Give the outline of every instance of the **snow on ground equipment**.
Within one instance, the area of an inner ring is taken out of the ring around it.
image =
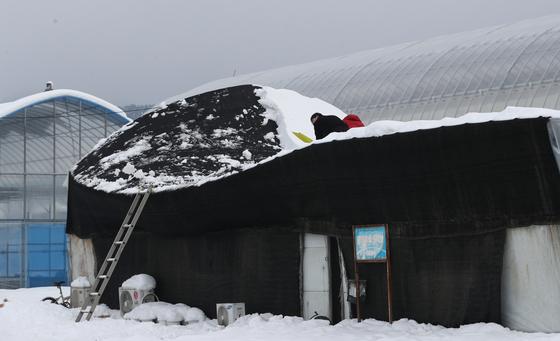
[[[77,308],[81,307],[88,301],[89,295],[91,291],[91,285],[89,281],[88,281],[86,277],[81,276],[71,282],[71,291],[70,302],[72,308]]]
[[[216,304],[217,316],[217,320],[218,324],[223,326],[227,326],[232,323],[240,317],[245,315],[245,303],[222,303]]]
[[[83,305],[75,321],[80,322],[84,314],[88,314],[85,319],[89,321],[109,281],[114,270],[139,218],[152,190],[151,187],[143,193],[139,191],[134,198],[132,203],[104,261],[96,277],[92,290],[89,294],[89,298]],[[90,307],[88,311],[88,306]]]

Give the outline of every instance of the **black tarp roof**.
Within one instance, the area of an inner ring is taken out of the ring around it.
[[[156,191],[162,187],[172,188],[176,186],[183,187],[242,171],[260,161],[275,154],[280,150],[279,141],[276,135],[277,124],[263,116],[265,110],[258,102],[259,98],[253,93],[257,87],[250,85],[222,89],[174,102],[143,115],[108,138],[105,142],[83,158],[72,171],[72,175],[80,183],[109,192],[124,191],[136,191],[138,187],[145,188],[151,184]]]
[[[240,173],[198,186],[153,194],[139,226],[154,232],[184,235],[263,224],[290,225],[300,218],[354,222],[376,221],[416,227],[414,234],[437,233],[432,230],[439,224],[473,224],[474,228],[487,222],[499,222],[504,226],[519,226],[556,220],[560,215],[560,183],[546,128],[547,118],[529,119],[473,124],[397,134],[376,138],[354,139],[310,146]],[[133,197],[123,194],[110,194],[83,186],[71,178],[69,193],[68,231],[83,237],[100,233],[113,234]]]

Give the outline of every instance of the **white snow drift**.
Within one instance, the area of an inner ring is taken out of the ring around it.
[[[191,324],[206,321],[206,316],[199,308],[191,307],[183,303],[174,304],[163,302],[151,302],[149,303],[145,303],[135,308],[130,312],[124,315],[124,319],[131,319],[141,321],[155,321],[167,324],[177,324],[181,323],[186,324]]]
[[[243,317],[226,328],[218,326],[215,320],[204,320],[183,325],[166,325],[162,323],[144,322],[122,319],[117,311],[113,310],[108,318],[94,317],[91,321],[76,323],[74,321],[79,309],[68,309],[61,306],[40,301],[42,297],[55,295],[57,289],[53,287],[42,288],[7,290],[0,289],[0,302],[7,299],[0,311],[0,339],[8,341],[30,341],[70,340],[91,341],[110,340],[159,341],[163,340],[192,341],[210,340],[217,341],[244,341],[249,340],[288,341],[369,341],[416,340],[420,341],[457,340],[475,340],[498,341],[523,340],[531,341],[542,340],[560,340],[560,334],[527,333],[515,332],[495,324],[478,323],[455,328],[445,328],[428,324],[420,324],[404,318],[391,324],[371,319],[358,323],[354,320],[345,320],[331,327],[325,320],[313,320],[305,321],[298,317],[264,314],[254,314]],[[64,288],[67,295],[69,288]]]

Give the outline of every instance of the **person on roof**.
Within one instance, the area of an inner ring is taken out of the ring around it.
[[[333,132],[344,132],[348,130],[349,126],[345,123],[338,117],[333,115],[323,115],[317,112],[311,116],[311,121],[314,127],[315,136],[317,140],[321,139]]]

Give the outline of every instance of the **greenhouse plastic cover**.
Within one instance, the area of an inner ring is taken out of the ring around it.
[[[399,120],[406,121],[424,119],[438,120],[447,116],[460,116],[468,112],[500,111],[507,106],[557,107],[559,94],[557,81],[560,70],[559,56],[560,46],[560,15],[554,14],[549,16],[530,19],[498,26],[485,28],[369,50],[303,64],[289,66],[216,80],[201,85],[181,95],[169,99],[183,98],[226,87],[249,83],[294,90],[309,97],[318,97],[346,111],[359,114],[363,122],[368,123],[380,120]]]
[[[11,114],[28,106],[37,104],[57,98],[64,97],[72,97],[86,101],[105,108],[120,116],[125,122],[129,122],[130,120],[126,115],[122,109],[106,101],[92,95],[79,91],[67,89],[56,89],[58,90],[47,91],[24,97],[12,102],[0,103],[0,118]]]
[[[507,229],[504,257],[504,265],[502,281],[502,300],[503,324],[513,329],[531,332],[560,332],[560,325],[559,321],[560,313],[560,256],[560,226],[556,225],[534,226],[520,228]]]

